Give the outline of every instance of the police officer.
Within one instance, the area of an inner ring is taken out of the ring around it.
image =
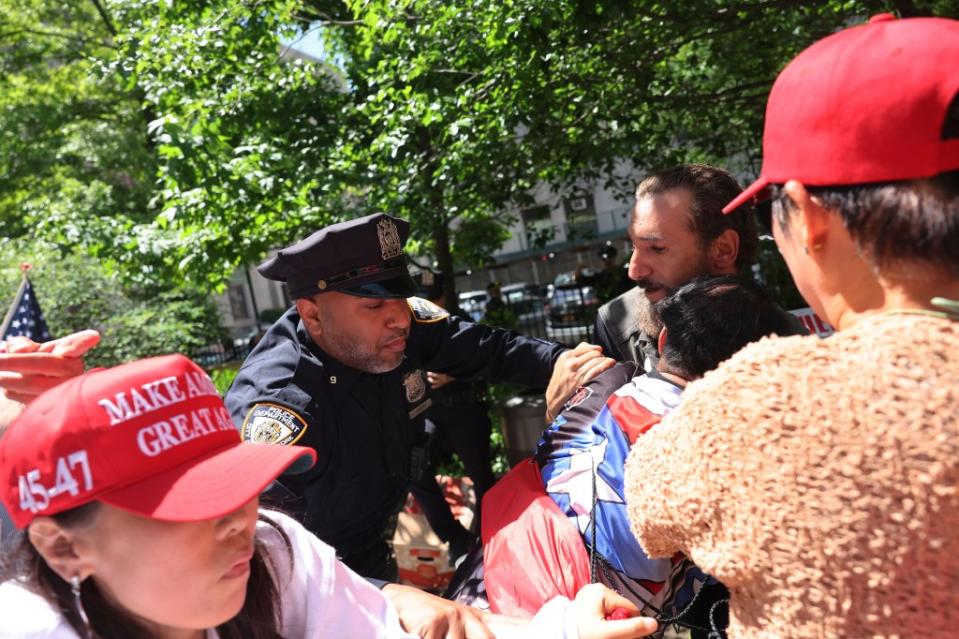
[[[280,482],[295,500],[282,505],[300,515],[306,527],[335,548],[346,564],[365,577],[395,580],[397,567],[387,543],[411,481],[420,477],[426,457],[424,414],[431,404],[427,371],[446,373],[458,379],[480,378],[544,387],[564,346],[461,320],[428,301],[416,298],[403,249],[408,233],[408,222],[382,214],[376,214],[326,227],[264,262],[258,270],[264,277],[285,282],[297,303],[272,326],[246,360],[225,400],[246,441],[307,445],[319,451],[318,465],[301,477],[282,478]],[[582,381],[582,370],[566,385],[571,388]]]

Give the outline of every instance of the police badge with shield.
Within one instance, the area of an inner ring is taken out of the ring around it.
[[[404,375],[403,380],[405,395],[409,409],[409,417],[411,421],[426,411],[433,403],[427,392],[428,386],[426,372],[420,369],[408,372]],[[431,423],[424,420],[422,430],[414,435],[410,452],[410,479],[415,482],[422,478],[427,468],[432,434]]]
[[[289,445],[298,441],[306,431],[307,425],[304,419],[298,414],[283,406],[270,403],[258,403],[251,408],[241,428],[241,433],[244,440],[254,443]]]

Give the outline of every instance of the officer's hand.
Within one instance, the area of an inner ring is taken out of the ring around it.
[[[427,377],[432,389],[435,390],[455,380],[454,378],[443,373],[427,372]]]
[[[446,600],[413,587],[394,584],[388,584],[382,590],[398,611],[402,626],[408,632],[418,635],[424,639],[495,639],[493,634],[484,624],[481,612],[458,603]]]
[[[563,405],[575,390],[615,364],[615,360],[603,356],[601,346],[581,343],[573,349],[565,352],[557,359],[545,396],[547,406],[546,421],[550,422],[558,415]]]
[[[86,330],[44,343],[38,343],[24,337],[14,337],[2,343],[4,348],[0,350],[0,430],[6,427],[22,410],[23,406],[48,389],[83,372],[84,366],[82,356],[99,342],[100,336],[97,331]]]
[[[582,588],[577,594],[573,603],[575,619],[580,639],[628,639],[647,636],[656,630],[657,622],[651,618],[639,616],[639,610],[628,600],[601,584],[591,584]]]

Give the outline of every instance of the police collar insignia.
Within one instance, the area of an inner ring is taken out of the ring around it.
[[[406,374],[403,379],[403,383],[405,390],[408,403],[415,403],[422,399],[426,391],[426,385],[423,372],[420,370],[415,370]]]
[[[382,260],[388,260],[403,255],[402,245],[396,225],[388,218],[383,218],[378,222],[377,227],[378,237],[381,250]]]
[[[241,431],[244,440],[254,443],[289,445],[294,443],[301,438],[307,427],[305,420],[299,415],[285,407],[270,403],[258,403],[252,407],[244,421]]]
[[[440,321],[448,317],[449,313],[444,309],[429,301],[418,297],[412,297],[407,300],[416,321],[423,323],[430,323]]]

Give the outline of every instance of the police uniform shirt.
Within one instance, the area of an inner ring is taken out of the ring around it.
[[[566,347],[462,320],[419,298],[408,299],[413,316],[404,359],[397,369],[383,374],[368,374],[346,366],[319,349],[311,340],[294,307],[285,313],[270,329],[245,362],[225,400],[246,441],[306,445],[318,451],[318,462],[310,472],[281,479],[281,483],[301,500],[295,507],[307,528],[335,547],[348,565],[359,566],[370,559],[363,555],[382,546],[382,535],[402,503],[416,469],[411,468],[410,454],[423,430],[423,412],[431,405],[426,370],[446,373],[458,379],[482,378],[534,386],[546,386],[556,359]]]

